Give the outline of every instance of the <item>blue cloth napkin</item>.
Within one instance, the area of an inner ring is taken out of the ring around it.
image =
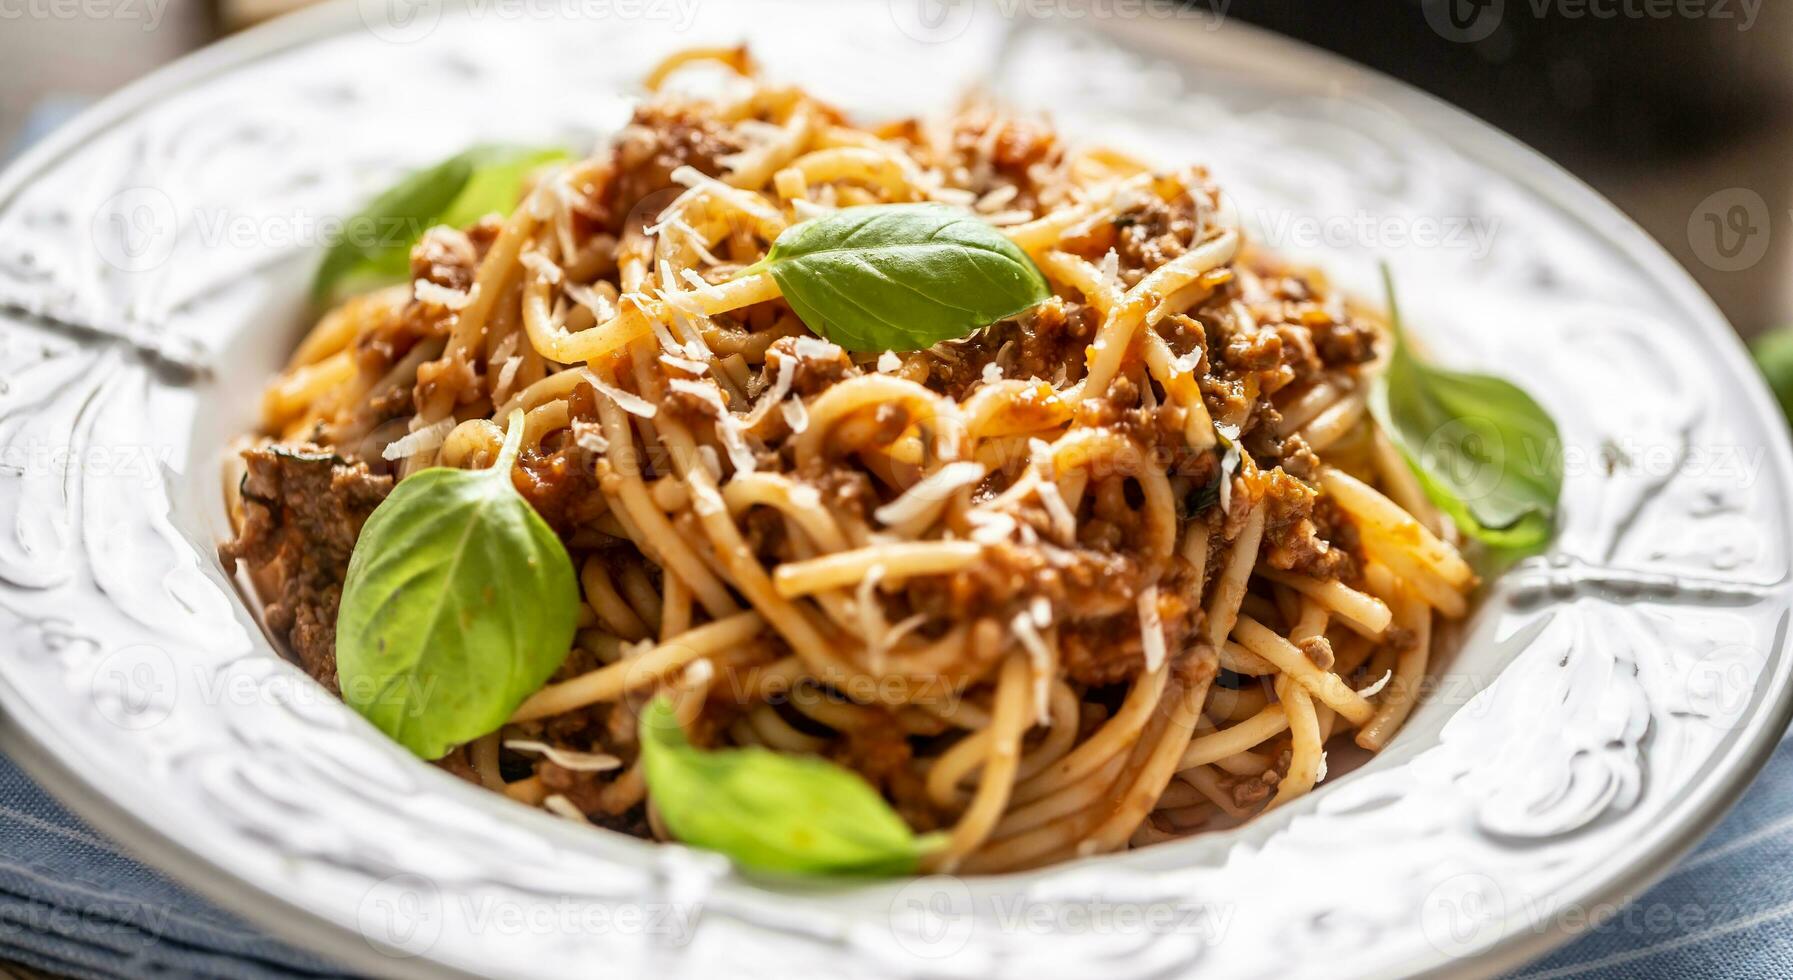
[[[136,978],[169,975],[245,978],[333,976],[333,968],[322,960],[277,942],[135,861],[57,804],[4,758],[0,756],[0,957],[51,972],[85,978]],[[1793,978],[1793,873],[1793,740],[1783,742],[1743,800],[1686,861],[1643,897],[1604,924],[1513,975],[1524,980],[1571,977],[1593,980],[1684,980],[1698,977]]]
[[[1606,922],[1513,975],[1524,980],[1548,980],[1565,977],[1623,980],[1687,980],[1691,978],[1793,978],[1793,836],[1793,738],[1785,738],[1739,804],[1695,850],[1652,889]]]
[[[0,958],[58,975],[85,978],[209,977],[243,978],[340,976],[340,969],[315,955],[291,948],[205,901],[133,859],[59,805],[6,758],[0,756]]]

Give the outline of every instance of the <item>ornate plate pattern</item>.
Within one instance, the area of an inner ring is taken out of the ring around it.
[[[1230,976],[1496,970],[1540,951],[1661,871],[1734,798],[1783,730],[1789,714],[1788,436],[1717,312],[1638,230],[1551,165],[1467,118],[1379,78],[1254,32],[1150,4],[1046,22],[1018,16],[1028,4],[826,3],[424,3],[392,13],[372,0],[293,18],[204,52],[109,101],[0,176],[0,702],[5,746],[98,824],[201,889],[279,932],[375,972],[708,974],[1155,977],[1202,968]],[[1376,258],[1393,262],[1410,320],[1444,359],[1521,378],[1562,423],[1568,467],[1565,527],[1554,550],[1495,581],[1421,707],[1389,750],[1293,805],[1238,830],[1025,875],[843,886],[759,884],[733,876],[720,858],[583,829],[487,795],[407,757],[277,657],[214,551],[226,527],[216,480],[227,442],[252,424],[258,389],[302,330],[303,288],[329,221],[399,171],[483,139],[595,141],[622,124],[645,68],[672,47],[747,39],[770,69],[870,118],[941,107],[977,84],[1022,107],[1049,106],[1064,129],[1163,159],[1208,161],[1261,242],[1325,266],[1343,285],[1372,296]]]

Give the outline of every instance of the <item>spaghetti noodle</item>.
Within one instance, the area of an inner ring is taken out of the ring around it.
[[[1309,274],[1254,251],[1202,169],[1155,171],[1114,152],[1069,150],[1043,125],[973,102],[947,120],[856,128],[804,92],[760,81],[742,50],[676,55],[649,79],[656,90],[704,61],[739,76],[710,99],[656,93],[611,148],[538,180],[511,214],[464,229],[433,228],[413,251],[413,283],[345,302],[312,330],[264,401],[267,447],[251,450],[229,555],[246,560],[276,628],[322,681],[334,683],[330,628],[354,531],[391,484],[430,466],[489,467],[518,408],[524,445],[512,479],[572,554],[583,598],[575,648],[553,680],[526,700],[502,731],[458,749],[443,765],[515,799],[642,835],[663,835],[641,772],[633,722],[647,698],[669,694],[693,743],[826,755],[859,772],[916,828],[947,832],[931,870],[1006,871],[1158,841],[1287,803],[1325,780],[1328,743],[1381,749],[1412,708],[1427,667],[1434,615],[1460,616],[1475,578],[1363,406],[1386,343],[1379,324]],[[849,353],[808,331],[757,263],[784,229],[842,206],[924,201],[962,206],[997,227],[1045,272],[1053,298],[1020,316],[922,351]]]

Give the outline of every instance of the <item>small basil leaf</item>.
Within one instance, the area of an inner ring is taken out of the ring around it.
[[[1215,476],[1205,484],[1191,491],[1185,499],[1185,513],[1181,516],[1185,519],[1191,519],[1216,505],[1222,505],[1223,515],[1230,507],[1230,489],[1233,478],[1237,475],[1242,460],[1242,451],[1237,441],[1239,434],[1236,427],[1216,424],[1214,430],[1219,447],[1215,451],[1218,456],[1218,465]]]
[[[707,751],[689,745],[667,698],[653,700],[640,717],[639,734],[644,772],[652,801],[668,827],[683,843],[721,852],[745,867],[766,872],[809,874],[894,875],[913,872],[920,856],[938,844],[937,836],[917,837],[875,790],[855,773],[818,758],[781,754],[757,747]]]
[[[409,175],[379,195],[345,223],[340,238],[326,254],[313,283],[313,299],[322,303],[370,285],[401,280],[407,274],[410,249],[427,229],[436,225],[467,226],[492,211],[508,212],[517,202],[523,179],[537,167],[568,156],[563,150],[481,145]]]
[[[513,415],[504,449],[492,469],[477,471],[432,467],[400,482],[367,520],[352,554],[336,625],[339,682],[346,702],[383,731],[422,758],[437,759],[457,745],[499,729],[519,704],[552,676],[571,649],[580,598],[572,563],[561,541],[518,492],[510,479],[523,428],[520,412]]]
[[[789,227],[778,237],[765,259],[748,270],[770,272],[788,303],[809,329],[851,351],[915,351],[962,336],[1031,308],[1051,296],[1045,277],[1027,256],[995,228],[967,212],[937,203],[853,206]]]
[[[564,150],[556,148],[490,147],[478,151],[469,179],[453,202],[434,223],[458,228],[472,225],[490,213],[508,214],[518,203],[525,180],[538,169],[551,163],[567,160],[570,155]]]
[[[1793,420],[1793,329],[1784,328],[1765,334],[1752,343],[1751,350],[1758,366],[1768,382],[1784,414]]]
[[[1523,389],[1496,377],[1433,367],[1422,362],[1408,349],[1389,270],[1383,269],[1394,348],[1388,368],[1371,391],[1370,406],[1376,418],[1416,474],[1426,494],[1468,536],[1482,542],[1500,558],[1513,559],[1542,550],[1550,541],[1563,477],[1562,453],[1558,429],[1549,415]]]

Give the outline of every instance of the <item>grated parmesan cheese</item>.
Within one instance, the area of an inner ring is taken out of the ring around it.
[[[551,284],[559,284],[563,277],[561,268],[540,252],[533,249],[526,249],[519,254],[519,261],[523,266]]]
[[[974,510],[967,514],[967,519],[974,527],[969,539],[982,544],[992,544],[1005,541],[1017,531],[1018,522],[1010,515],[998,512]]]
[[[890,374],[900,370],[902,363],[901,358],[892,351],[887,351],[880,355],[876,365],[878,373]]]
[[[410,432],[388,444],[382,452],[382,458],[389,461],[409,458],[418,454],[439,448],[444,442],[457,423],[453,417],[448,417]]]
[[[515,333],[509,333],[495,346],[492,355],[492,359],[501,362],[517,353],[519,335]]]
[[[563,284],[563,292],[575,302],[589,310],[597,323],[604,323],[615,318],[619,314],[613,304],[589,285],[574,283],[569,281]]]
[[[795,358],[781,356],[778,361],[772,384],[761,396],[753,408],[742,421],[743,426],[749,429],[755,428],[778,406],[790,395],[797,365]]]
[[[601,455],[607,451],[609,444],[599,424],[583,420],[576,419],[570,424],[575,444],[592,453]]]
[[[1037,724],[1042,727],[1049,727],[1051,722],[1049,707],[1050,678],[1053,670],[1053,655],[1028,612],[1015,614],[1011,621],[1011,628],[1027,654],[1032,668],[1032,691]]]
[[[590,753],[558,748],[541,741],[518,739],[511,739],[503,742],[504,747],[515,751],[540,754],[556,765],[571,771],[588,772],[603,772],[622,767],[622,761],[615,756],[602,753]]]
[[[862,635],[866,642],[869,667],[875,672],[881,673],[884,669],[885,654],[888,650],[887,641],[888,625],[876,596],[876,588],[883,578],[885,571],[883,564],[875,564],[868,568],[855,593],[855,611]]]
[[[1120,261],[1117,251],[1111,247],[1102,258],[1098,271],[1105,282],[1118,288],[1125,288],[1120,276]]]
[[[1158,605],[1158,589],[1154,584],[1141,592],[1137,604],[1146,669],[1149,673],[1155,671],[1165,662],[1167,651]]]
[[[501,404],[505,401],[523,360],[520,355],[512,355],[503,361],[493,388],[493,401]]]
[[[932,200],[963,208],[971,208],[977,200],[976,193],[965,189],[943,186],[935,186],[928,190],[928,197]],[[933,181],[937,183],[943,179],[937,171],[931,171]]]
[[[813,219],[831,213],[834,209],[803,198],[794,198],[789,202],[794,213],[800,221]]]
[[[995,212],[1001,209],[1018,195],[1018,187],[1013,184],[1004,184],[986,193],[975,201],[974,210],[987,213]]]
[[[659,358],[662,363],[678,369],[697,377],[704,375],[709,370],[703,362],[667,353],[662,353]]]
[[[728,410],[720,392],[713,383],[680,379],[672,379],[667,383],[672,390],[681,392],[700,400],[715,410],[715,428],[733,465],[738,473],[753,473],[757,463],[747,442],[741,420]]]
[[[463,310],[472,300],[472,295],[467,292],[442,286],[426,279],[418,279],[413,282],[414,295],[418,301],[432,304],[451,311]]]
[[[715,355],[704,341],[702,329],[682,312],[676,309],[672,312],[674,324],[684,338],[683,347],[687,355],[694,359],[708,362],[715,359]],[[689,315],[703,324],[708,324],[710,320],[699,311]]]
[[[553,813],[564,818],[584,823],[589,823],[588,818],[566,796],[559,794],[553,794],[543,799],[543,807]]]
[[[693,511],[701,518],[727,514],[726,504],[712,482],[706,481],[693,481],[691,485]]]
[[[698,446],[696,450],[700,463],[710,474],[713,479],[720,480],[722,473],[722,467],[720,457],[714,447],[706,444]]]
[[[1076,519],[1057,486],[1051,460],[1051,449],[1042,439],[1034,438],[1029,440],[1031,463],[1038,475],[1036,493],[1053,525],[1054,534],[1065,544],[1076,540]]]
[[[584,378],[596,392],[610,399],[623,411],[645,418],[653,418],[657,413],[657,407],[639,396],[611,385],[601,380],[588,368],[582,371]]]
[[[808,425],[808,415],[805,403],[799,398],[794,398],[780,403],[780,410],[793,434],[800,434],[806,430]]]
[[[985,215],[986,220],[993,226],[1002,227],[1025,224],[1033,220],[1032,212],[1022,209],[1013,209]]]
[[[708,657],[701,657],[688,665],[681,675],[681,683],[683,687],[700,689],[706,687],[713,680],[715,673],[714,666]]]
[[[1380,693],[1392,679],[1392,670],[1386,671],[1383,676],[1374,683],[1356,693],[1365,698],[1373,697]]]
[[[793,340],[792,351],[800,357],[832,360],[844,355],[842,349],[832,342],[813,336],[800,336]]]
[[[877,508],[872,516],[886,526],[893,526],[924,518],[937,511],[944,505],[949,495],[963,487],[974,484],[983,479],[985,472],[983,465],[976,462],[962,461],[947,464],[916,483],[893,500]]]

